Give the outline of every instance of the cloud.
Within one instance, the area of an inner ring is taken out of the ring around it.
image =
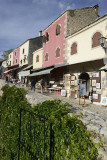
[[[44,5],[42,4],[46,4],[52,1],[48,0],[32,0],[33,5],[34,4],[38,4],[36,3],[40,4]]]
[[[75,3],[71,3],[73,4],[67,6],[66,9],[66,10],[71,9],[75,9],[76,8],[76,4]]]
[[[58,6],[62,13],[63,12],[66,10],[73,9],[77,8],[76,7],[76,4],[71,2],[68,3],[67,1],[62,1],[64,2],[60,2],[59,1]]]
[[[65,7],[64,3],[60,2],[59,1],[59,5],[58,3],[60,9],[63,10]]]

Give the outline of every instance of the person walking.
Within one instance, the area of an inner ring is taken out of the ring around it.
[[[90,90],[89,95],[91,103],[93,103],[93,88],[91,86]]]
[[[43,93],[44,81],[43,79],[40,80],[41,90],[41,95]]]
[[[32,79],[31,82],[31,91],[33,89],[35,92],[35,85],[36,83],[34,79]]]

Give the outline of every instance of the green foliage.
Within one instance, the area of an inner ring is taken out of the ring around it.
[[[0,155],[0,159],[5,160],[9,159],[9,157],[11,157],[10,159],[15,159],[17,153],[18,147],[18,143],[19,125],[19,114],[20,108],[27,108],[27,99],[25,98],[25,94],[26,94],[25,90],[14,87],[16,86],[10,87],[7,85],[6,85],[2,88],[3,94],[0,100],[0,151],[1,151]]]
[[[86,129],[81,120],[79,120],[77,116],[74,113],[72,117],[69,116],[68,113],[70,110],[67,108],[68,104],[64,104],[59,100],[54,100],[52,101],[46,101],[42,103],[37,104],[34,108],[34,112],[41,115],[46,117],[52,121],[53,123],[53,127],[55,139],[54,138],[55,143],[54,150],[55,150],[54,157],[55,160],[62,160],[60,159],[67,160],[78,160],[76,159],[83,160],[95,160],[98,154],[96,147],[95,147],[93,142],[90,138],[90,134]]]
[[[49,160],[49,155],[50,133],[50,121],[53,125],[54,137],[54,160],[95,160],[98,154],[97,150],[93,142],[90,138],[90,132],[87,131],[81,120],[80,121],[74,113],[71,118],[69,114],[70,110],[68,107],[68,103],[63,104],[60,100],[45,101],[45,102],[37,104],[34,108],[29,108],[27,100],[25,97],[26,91],[23,89],[16,88],[15,86],[11,87],[6,85],[2,88],[3,94],[0,100],[0,159],[5,160],[17,160],[18,149],[19,127],[20,116],[19,113],[21,108],[26,109],[34,113],[33,115],[28,112],[22,111],[21,128],[21,142],[23,142],[28,150],[34,153],[39,160]],[[22,160],[30,160],[31,158],[22,146],[20,156]],[[48,120],[44,121],[43,117],[37,118],[34,114],[38,114],[47,118]],[[43,157],[45,152],[45,158]]]
[[[5,59],[7,60],[8,58],[9,52],[10,54],[13,50],[14,49],[10,49],[8,50],[3,52],[3,54],[1,56]]]

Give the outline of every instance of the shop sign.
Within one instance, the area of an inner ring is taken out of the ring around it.
[[[82,96],[86,95],[86,85],[84,84],[80,84],[80,95]]]
[[[99,72],[95,72],[94,74],[93,72],[93,77],[99,77]]]
[[[93,94],[93,99],[98,99],[98,94]]]
[[[74,81],[71,81],[71,85],[74,85]]]
[[[71,76],[71,80],[75,80],[75,76]]]
[[[76,86],[78,85],[78,81],[76,79],[74,82],[75,87]]]
[[[107,106],[107,97],[101,97],[101,104]]]
[[[61,90],[61,96],[66,96],[66,90]]]
[[[96,89],[96,94],[101,94],[101,89]]]
[[[96,89],[97,88],[93,87],[93,91],[96,91]]]
[[[96,83],[96,88],[100,88],[100,83]]]
[[[92,80],[92,86],[96,86],[96,80]]]

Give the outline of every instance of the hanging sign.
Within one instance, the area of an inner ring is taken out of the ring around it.
[[[107,97],[101,97],[101,104],[107,106]]]

